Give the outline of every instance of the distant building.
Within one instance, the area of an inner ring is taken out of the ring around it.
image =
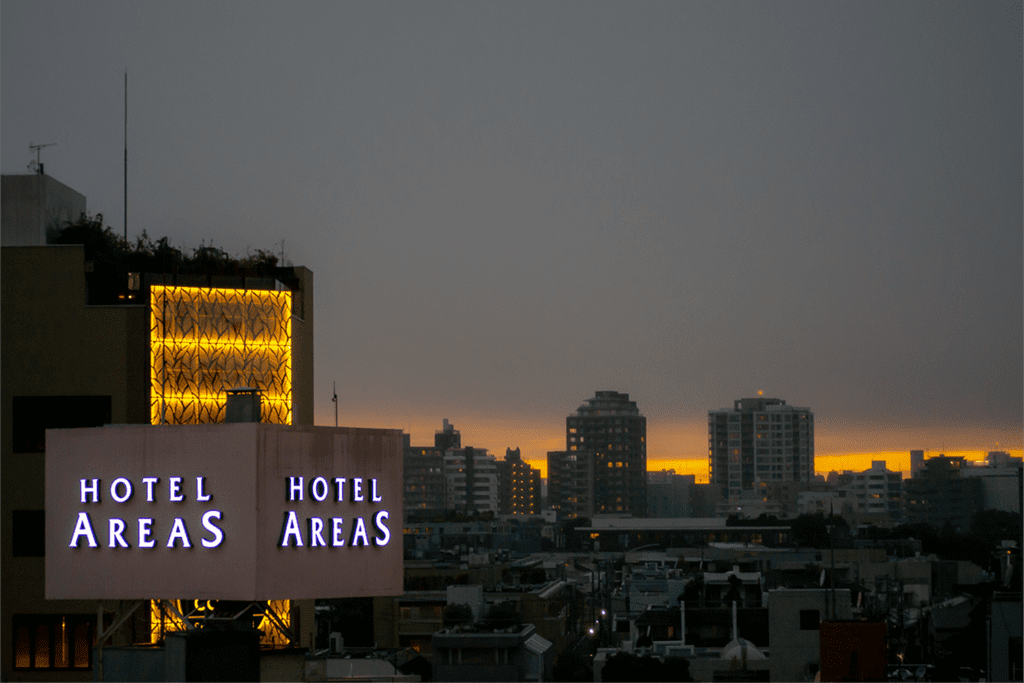
[[[433,648],[434,656],[433,673],[435,681],[498,681],[551,680],[553,674],[554,654],[551,642],[537,634],[534,624],[525,624],[514,630],[463,632],[446,629],[433,635]]]
[[[695,483],[695,475],[677,475],[674,470],[663,470],[659,472],[648,472],[648,517],[660,518],[693,517],[690,499],[690,492]]]
[[[440,510],[445,508],[444,450],[434,447],[414,447],[406,443],[403,455],[403,478],[404,482],[403,505],[405,510],[427,509]]]
[[[505,458],[496,462],[498,481],[499,514],[540,515],[541,504],[541,481],[540,472],[521,459],[520,449],[507,448]]]
[[[485,450],[470,447],[446,449],[444,456],[446,509],[498,513],[498,476],[495,458]]]
[[[917,474],[923,466],[924,462],[924,450],[910,450],[910,472],[912,478],[917,476]]]
[[[788,481],[811,482],[814,476],[814,416],[810,409],[787,406],[785,400],[758,397],[735,400],[733,408],[708,412],[709,458],[712,484],[720,489],[723,500],[728,504],[735,504],[747,499],[768,502],[767,488],[771,483]]]
[[[917,476],[904,482],[904,506],[906,523],[928,523],[940,529],[948,523],[958,532],[966,532],[975,513],[984,508],[984,487],[981,479],[960,476],[965,465],[963,456],[947,457],[943,454],[927,460]]]
[[[843,487],[853,515],[852,521],[862,524],[874,523],[884,526],[891,526],[899,522],[902,517],[902,472],[887,470],[885,461],[872,461],[872,467],[862,472],[854,474],[852,482]]]
[[[443,420],[442,429],[435,433],[435,448],[442,451],[461,448],[461,436],[459,431],[445,418]]]
[[[593,476],[593,459],[582,453],[575,451],[548,451],[547,456],[547,471],[548,507],[553,510],[562,518],[590,517],[593,513],[592,500],[591,496]]]
[[[846,492],[834,491],[804,491],[798,494],[797,514],[817,514],[826,517],[832,514],[849,519],[852,513],[851,502],[845,496]]]
[[[1021,514],[1022,481],[1024,477],[1022,470],[1022,459],[1002,452],[989,452],[986,466],[980,466],[975,464],[961,468],[961,477],[981,479],[983,492],[983,509],[994,509]]]
[[[630,514],[643,517],[647,511],[646,419],[639,411],[635,401],[629,400],[629,395],[612,391],[598,391],[594,398],[588,399],[571,415],[566,418],[566,450],[586,462],[589,478],[584,507],[587,514]]]

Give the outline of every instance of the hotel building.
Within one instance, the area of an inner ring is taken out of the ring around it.
[[[0,616],[5,637],[0,644],[0,680],[93,680],[93,647],[98,634],[118,617],[119,604],[82,600],[45,600],[45,546],[44,477],[47,429],[124,424],[192,424],[225,421],[227,390],[246,388],[259,390],[262,422],[289,425],[313,425],[313,273],[301,267],[219,270],[184,274],[154,270],[130,271],[127,262],[95,251],[95,246],[53,243],[62,226],[85,213],[85,197],[48,176],[38,175],[3,176],[2,277],[2,377],[0,381],[0,422],[2,426],[2,594]],[[107,644],[124,645],[156,641],[167,631],[184,627],[153,604],[151,609],[137,609]],[[282,599],[273,605],[303,646],[311,646],[314,625],[312,600],[290,603]],[[282,644],[275,628],[267,627],[265,644]],[[156,598],[187,598],[191,596],[152,596]]]

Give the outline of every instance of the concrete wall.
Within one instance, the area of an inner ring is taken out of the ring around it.
[[[49,176],[40,174],[26,174],[10,175],[4,174],[0,180],[2,191],[2,246],[41,246],[47,244],[47,238],[70,222],[76,222],[86,210],[86,197]]]
[[[772,591],[768,594],[770,670],[771,680],[788,681],[807,680],[820,665],[820,628],[801,628],[801,610],[816,610],[822,621],[829,618],[831,600],[829,589],[816,589],[780,589]],[[836,589],[835,594],[836,619],[851,619],[850,589]]]
[[[1010,680],[1010,662],[1011,656],[1015,655],[1016,661],[1020,663],[1020,641],[1022,630],[1022,604],[1019,598],[1015,601],[993,600],[992,607],[990,651],[989,653],[991,668],[989,680],[998,681],[1005,681]],[[1015,675],[1019,677],[1021,673],[1018,668]],[[1016,638],[1016,643],[1011,643],[1010,638]]]
[[[148,313],[143,306],[86,307],[84,252],[81,246],[51,246],[47,247],[3,247],[0,265],[0,297],[3,301],[0,343],[3,351],[0,366],[0,444],[3,494],[0,498],[3,580],[0,589],[0,615],[3,633],[10,633],[14,614],[97,615],[97,604],[89,600],[44,600],[44,557],[12,557],[13,510],[44,510],[44,453],[13,453],[13,399],[17,396],[111,396],[111,420],[116,423],[148,423]],[[13,664],[12,637],[0,638],[0,679],[11,680]],[[88,680],[93,674],[70,671],[58,674],[61,678]],[[110,645],[129,644],[117,639]]]
[[[292,398],[293,402],[292,415],[294,425],[314,425],[314,375],[313,370],[314,342],[313,338],[314,328],[314,305],[313,272],[303,267],[296,267],[294,271],[301,285],[301,292],[293,293],[296,298],[301,297],[301,317],[294,315],[292,321]]]

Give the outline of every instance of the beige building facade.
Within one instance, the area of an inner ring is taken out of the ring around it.
[[[92,646],[99,630],[113,622],[124,606],[115,601],[47,600],[44,594],[46,524],[44,493],[47,429],[101,426],[105,424],[151,424],[155,388],[153,381],[154,362],[150,292],[154,274],[139,273],[124,283],[125,290],[135,293],[121,304],[89,306],[92,266],[82,245],[48,245],[49,232],[40,228],[36,215],[7,210],[18,197],[5,175],[2,261],[0,267],[2,306],[0,380],[0,442],[3,469],[0,526],[3,579],[0,600],[0,617],[5,638],[0,639],[0,678],[7,680],[93,680]],[[313,275],[307,268],[278,268],[269,284],[255,283],[261,291],[290,291],[288,388],[290,424],[313,425]],[[215,290],[247,291],[246,279],[209,273],[189,276],[159,274],[160,284],[205,289],[198,299],[212,298]],[[150,641],[150,612],[139,608],[107,644],[126,644]],[[291,627],[303,632],[303,641],[311,639],[314,626],[312,600],[291,606]],[[70,190],[65,213],[85,208],[84,198]],[[198,371],[179,357],[171,371],[182,376]],[[59,206],[48,208],[48,214],[63,215]],[[22,213],[33,225],[19,224]]]

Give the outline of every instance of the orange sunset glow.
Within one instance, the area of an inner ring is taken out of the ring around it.
[[[988,427],[899,427],[879,428],[866,424],[847,422],[835,424],[818,414],[815,435],[815,469],[818,474],[845,470],[862,471],[870,468],[873,460],[884,460],[888,469],[901,471],[909,477],[909,450],[924,449],[926,459],[943,453],[949,456],[962,456],[971,461],[984,460],[989,451],[1003,451],[1015,456],[1023,455],[1021,427],[996,428]],[[341,424],[400,429],[411,435],[411,445],[433,445],[434,433],[441,428],[441,417],[447,417],[461,433],[462,445],[486,449],[501,460],[507,448],[519,448],[524,459],[547,477],[546,452],[565,449],[565,417],[561,415],[546,416],[542,421],[534,416],[470,416],[442,415],[436,419],[410,416],[391,420],[368,411],[341,417]],[[697,483],[708,483],[706,421],[668,422],[649,418],[647,427],[648,471],[675,469],[677,474],[693,474]],[[318,424],[333,424],[333,414],[319,417]]]

